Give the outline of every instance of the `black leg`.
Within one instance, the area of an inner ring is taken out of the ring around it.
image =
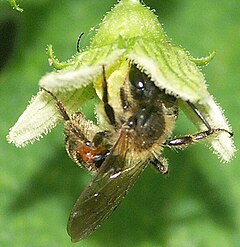
[[[170,140],[167,140],[165,143],[165,145],[178,148],[182,148],[186,146],[190,145],[200,140],[202,140],[211,135],[220,132],[225,132],[229,133],[229,132],[223,129],[211,129],[211,132],[209,132],[209,130],[201,132],[191,135],[181,137]]]
[[[123,110],[126,111],[127,111],[129,107],[129,103],[127,99],[127,95],[125,91],[125,89],[126,88],[122,87],[120,89],[120,97],[122,105]]]
[[[181,137],[166,141],[165,144],[165,145],[178,148],[182,148],[189,145],[194,143],[200,140],[204,139],[209,136],[216,133],[221,132],[225,132],[229,134],[231,138],[232,135],[233,137],[233,133],[225,129],[218,128],[214,129],[212,129],[210,125],[203,115],[201,113],[194,104],[188,101],[189,102],[187,102],[192,109],[204,124],[206,126],[207,130],[191,135]]]
[[[159,159],[155,158],[149,162],[154,166],[155,169],[156,167],[157,171],[164,175],[168,174],[168,167],[167,165],[163,165],[163,164]]]
[[[103,86],[102,84],[103,91],[103,95],[102,100],[104,104],[104,108],[107,116],[110,122],[113,126],[116,126],[116,123],[114,111],[112,107],[108,102],[108,87],[106,77],[105,68],[103,64],[102,68],[103,66]]]
[[[51,92],[45,88],[43,87],[40,88],[43,90],[53,97],[53,98],[56,102],[56,106],[60,113],[64,119],[64,120],[70,122],[68,123],[69,131],[70,131],[76,135],[80,140],[84,141],[85,144],[89,146],[92,146],[92,144],[79,129],[77,126],[75,126],[71,120],[71,119],[63,105],[61,101]]]
[[[69,121],[70,119],[70,118],[65,109],[61,101],[51,92],[45,88],[43,87],[40,88],[46,92],[51,95],[56,102],[57,109],[58,109],[65,121]]]
[[[195,113],[197,115],[207,128],[210,133],[212,129],[210,125],[201,113],[194,104],[188,101],[187,102],[188,104],[192,109]]]

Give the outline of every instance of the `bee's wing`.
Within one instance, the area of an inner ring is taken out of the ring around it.
[[[124,198],[140,174],[147,164],[147,159],[142,160],[137,157],[133,157],[131,143],[132,141],[127,134],[122,131],[119,138],[110,155],[106,158],[99,171],[92,180],[87,188],[83,191],[73,207],[68,224],[68,232],[71,237],[73,242],[76,242],[88,236],[102,224],[110,215],[113,211],[120,203]]]

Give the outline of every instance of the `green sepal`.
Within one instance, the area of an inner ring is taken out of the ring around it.
[[[75,57],[72,62],[72,66],[63,66],[62,70],[49,73],[42,77],[39,83],[40,87],[45,87],[49,90],[53,92],[64,91],[70,91],[75,90],[81,88],[86,85],[99,79],[102,75],[102,65],[106,65],[108,70],[109,68],[120,59],[124,51],[123,49],[119,49],[114,45],[109,45],[100,48],[90,49],[81,53]]]
[[[48,45],[46,50],[47,50],[48,59],[49,65],[53,67],[58,70],[60,70],[68,67],[69,66],[74,65],[74,63],[75,63],[73,59],[68,60],[70,61],[63,62],[59,62],[59,61],[54,54],[54,52],[52,46],[53,45]]]
[[[193,61],[197,66],[205,66],[207,65],[212,61],[216,54],[216,51],[215,50],[211,52],[208,56],[199,58],[194,58],[192,57],[190,58],[192,62]]]
[[[142,4],[137,0],[122,0],[107,14],[100,25],[99,29],[91,43],[90,48],[99,47],[112,44],[119,42],[120,35],[123,39],[128,40],[135,37],[143,37],[149,39],[149,40],[154,39],[163,40],[168,39],[161,25],[158,20],[157,16],[150,10]]]

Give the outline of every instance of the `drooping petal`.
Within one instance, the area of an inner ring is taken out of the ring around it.
[[[40,80],[40,86],[46,88],[57,96],[61,100],[68,111],[73,112],[80,108],[85,102],[96,95],[91,83],[99,79],[102,75],[102,65],[105,64],[109,68],[117,61],[124,51],[123,49],[114,49],[113,46],[107,46],[100,49],[94,49],[90,51],[84,52],[74,59],[78,59],[77,60],[74,66],[70,66],[62,70],[49,73]],[[19,147],[24,146],[28,143],[32,143],[54,128],[59,121],[60,116],[53,99],[46,96],[46,92],[39,92],[35,98],[34,96],[28,107],[20,117],[16,123],[11,129],[7,138],[9,142],[14,144]]]
[[[209,96],[205,82],[204,76],[194,62],[189,59],[187,52],[180,48],[176,47],[171,44],[167,42],[163,42],[159,41],[158,43],[141,38],[135,44],[128,52],[127,56],[131,60],[144,70],[145,73],[149,75],[154,82],[157,87],[164,89],[169,93],[185,100],[190,100],[191,102],[195,102],[203,100]]]
[[[104,46],[104,47],[93,49],[82,53],[75,58],[76,62],[76,66],[70,66],[63,70],[52,72],[47,74],[40,79],[39,85],[46,88],[52,92],[67,91],[75,90],[87,85],[91,82],[96,81],[102,74],[103,68],[102,70],[102,65],[106,65],[107,69],[119,60],[125,49],[119,49],[115,46]]]
[[[62,119],[60,114],[57,109],[55,103],[56,103],[54,99],[44,91],[40,91],[37,95],[33,97],[28,107],[19,118],[13,127],[11,128],[7,138],[9,142],[14,144],[18,147],[22,147],[29,143],[33,143],[35,140],[39,140],[43,135],[48,133],[51,129],[55,127],[58,122]],[[94,90],[92,85],[88,85],[88,86],[81,89],[72,91],[68,93],[59,93],[55,95],[64,103],[64,107],[66,107],[67,112],[71,112],[75,111],[90,98],[94,96]]]
[[[219,107],[212,97],[210,97],[204,102],[195,104],[196,106],[208,122],[213,129],[224,129],[231,132],[231,127],[228,123],[227,119],[226,119],[220,106]],[[236,149],[234,145],[233,140],[228,132],[219,132],[210,137],[206,139],[213,151],[213,152],[217,154],[220,159],[225,162],[229,162],[234,156]],[[197,116],[190,108],[186,102],[181,102],[180,105],[184,112],[191,120],[200,131],[206,130],[206,127],[201,120]]]

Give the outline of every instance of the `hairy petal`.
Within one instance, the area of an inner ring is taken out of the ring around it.
[[[203,75],[195,63],[191,61],[186,51],[167,42],[155,41],[150,42],[149,40],[143,38],[138,40],[132,48],[133,49],[129,49],[128,56],[130,60],[137,64],[139,68],[143,69],[146,74],[148,74],[158,87],[166,90],[167,93],[174,95],[185,100],[189,100],[192,102],[196,102],[205,98],[209,96]]]
[[[205,102],[197,103],[195,104],[205,118],[213,129],[218,129],[216,128],[224,129],[231,132],[231,127],[228,122],[224,115],[222,110],[216,103],[213,98],[214,97],[209,97]],[[220,132],[215,134],[207,139],[207,141],[210,145],[211,149],[213,149],[213,152],[217,154],[220,160],[224,162],[229,162],[234,156],[236,149],[234,145],[233,140],[230,135],[226,132]],[[186,115],[187,115],[199,130],[202,131],[206,130],[206,127],[200,119],[196,115],[191,109],[186,102],[180,102],[181,107]]]
[[[115,46],[106,46],[104,47],[98,48],[84,52],[76,57],[76,65],[67,67],[66,69],[49,73],[42,77],[39,83],[40,86],[46,88],[52,92],[67,91],[75,90],[87,85],[91,82],[95,81],[101,77],[103,72],[102,65],[107,65],[108,68],[112,66],[116,61],[120,59],[125,49],[119,49]]]
[[[9,142],[14,144],[18,147],[22,147],[29,143],[33,143],[35,140],[39,140],[44,134],[46,134],[60,122],[62,118],[55,105],[55,100],[44,91],[40,91],[37,95],[33,97],[28,107],[19,118],[13,127],[11,128],[7,138]],[[92,85],[88,85],[88,86],[78,90],[72,91],[67,94],[61,93],[55,94],[63,103],[66,108],[67,112],[73,112],[77,110],[85,101],[94,96],[94,90]]]
[[[107,46],[100,49],[93,49],[92,51],[84,52],[80,55],[74,66],[70,66],[63,70],[51,72],[41,78],[39,85],[54,93],[62,102],[68,112],[73,112],[77,110],[87,101],[96,95],[92,83],[97,80],[102,76],[102,65],[107,63],[107,68],[110,68],[121,56],[124,50],[118,49],[113,50],[113,46]],[[18,148],[39,139],[45,134],[49,132],[60,121],[61,117],[55,105],[55,100],[45,92],[39,92],[35,98],[34,96],[28,107],[20,117],[16,123],[11,129],[7,138],[9,142],[15,144]]]

